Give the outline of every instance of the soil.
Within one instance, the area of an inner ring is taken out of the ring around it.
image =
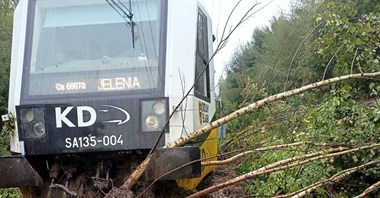
[[[236,177],[239,176],[235,171],[235,166],[236,165],[232,164],[231,165],[227,165],[221,166],[216,169],[208,176],[205,179],[197,188],[197,189],[201,190],[211,186],[217,184],[224,182],[228,180]],[[224,188],[212,193],[207,196],[209,198],[224,198],[226,197],[231,198],[235,198],[250,197],[250,196],[244,193],[244,188],[245,184],[244,183],[240,183],[235,185]]]
[[[49,169],[40,171],[44,177],[43,183],[40,187],[28,188],[26,187],[22,189],[22,194],[26,197],[70,197],[69,194],[76,197],[86,197],[101,198],[106,196],[108,198],[117,197],[123,197],[127,198],[137,196],[151,184],[143,179],[136,184],[132,191],[118,187],[122,185],[124,178],[128,177],[135,166],[131,162],[140,162],[144,156],[130,155],[125,156],[121,156],[117,155],[115,159],[129,159],[127,160],[112,160],[115,158],[110,158],[110,161],[106,162],[97,163],[98,160],[84,160],[80,161],[81,156],[69,156],[70,158],[55,159],[55,158],[49,159],[50,166],[42,165],[42,160],[36,159],[36,167],[49,167]],[[185,197],[208,187],[221,183],[238,176],[234,169],[236,165],[232,164],[218,167],[212,172],[198,185],[197,189],[189,191],[184,190],[178,187],[174,181],[159,181],[142,197],[151,198],[172,198]],[[244,182],[236,185],[227,187],[211,194],[206,196],[210,198],[237,197],[249,197],[244,192]],[[108,175],[106,167],[113,167],[109,173],[110,178],[105,176]],[[93,159],[87,156],[85,159]],[[54,180],[49,178],[56,178]]]
[[[221,183],[230,179],[237,177],[238,175],[235,171],[235,165],[231,164],[231,165],[220,166],[212,172],[198,185],[197,189],[190,191],[188,191],[178,188],[174,181],[161,181],[155,184],[155,186],[148,193],[144,194],[143,198],[176,198],[185,197],[201,190],[209,187],[216,184]],[[221,189],[204,197],[211,198],[223,198],[227,197],[230,198],[234,198],[251,197],[244,193],[244,183],[239,183],[239,184]],[[144,187],[141,181],[134,190],[135,192],[135,196],[139,195]],[[119,197],[123,197],[121,193]]]
[[[132,198],[134,197],[134,193],[131,191],[126,189],[120,188],[118,188],[114,187],[110,193],[105,196],[105,198],[117,198],[121,197],[126,198]]]

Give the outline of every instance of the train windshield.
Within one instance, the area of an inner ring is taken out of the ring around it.
[[[33,32],[31,37],[32,45],[30,49],[30,57],[27,65],[29,69],[26,87],[29,96],[92,93],[101,92],[153,90],[159,88],[162,77],[160,62],[160,44],[161,4],[160,0],[36,0],[34,5]]]

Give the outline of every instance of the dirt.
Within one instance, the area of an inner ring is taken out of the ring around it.
[[[134,197],[134,193],[131,191],[126,189],[120,188],[118,188],[114,187],[110,193],[105,196],[105,198],[121,198],[119,197],[128,198],[132,198]]]
[[[110,166],[111,163],[103,163],[97,164],[88,160],[75,163],[65,159],[54,159],[51,160],[48,173],[45,169],[45,176],[43,184],[37,188],[25,188],[22,193],[27,197],[69,197],[69,194],[76,194],[76,197],[103,197],[106,195],[107,198],[118,197],[134,197],[138,195],[149,186],[150,182],[142,180],[137,183],[132,192],[126,189],[116,188],[122,184],[124,180],[130,173],[133,168],[128,160],[117,161],[113,161],[109,179],[104,179],[106,175],[106,170],[105,165]],[[153,198],[172,198],[185,197],[213,185],[218,184],[238,176],[234,170],[236,166],[232,164],[219,167],[207,176],[195,190],[187,191],[179,188],[174,181],[159,181],[142,197]],[[244,182],[236,185],[227,187],[211,194],[205,197],[213,198],[232,197],[249,197],[244,192]],[[37,167],[44,167],[43,164],[37,164]],[[129,157],[130,161],[139,161]],[[119,155],[116,159],[120,159]],[[56,178],[54,180],[49,178]]]
[[[196,189],[191,191],[187,191],[179,188],[174,181],[160,181],[155,184],[153,188],[146,193],[143,197],[146,198],[172,198],[185,197],[213,185],[218,184],[238,176],[234,171],[235,165],[228,165],[226,166],[222,166],[216,169],[202,181]],[[133,190],[134,192],[126,189],[114,187],[112,189],[109,193],[107,193],[110,189],[105,188],[109,185],[103,184],[106,181],[96,181],[87,179],[87,182],[84,182],[84,178],[88,178],[82,175],[82,179],[78,179],[72,184],[77,183],[76,185],[81,187],[77,190],[78,194],[79,192],[78,197],[103,197],[99,190],[100,186],[107,186],[102,188],[106,198],[132,198],[140,194],[148,185],[147,183],[141,181],[137,184]],[[250,197],[246,194],[244,194],[244,182],[236,185],[227,187],[212,193],[204,197],[210,198],[239,197]],[[51,192],[57,193],[61,192],[60,196],[65,194],[58,189]],[[46,197],[57,197],[55,196],[45,196]],[[76,188],[71,187],[72,190]],[[96,187],[93,185],[96,184]]]
[[[174,181],[161,181],[155,184],[155,186],[148,193],[144,194],[143,198],[176,198],[185,197],[213,185],[218,184],[233,178],[237,177],[238,175],[235,171],[235,165],[226,165],[217,168],[211,173],[198,185],[197,189],[190,191],[182,190],[176,185]],[[251,197],[244,193],[244,183],[239,183],[239,184],[232,186],[227,187],[212,193],[204,197],[211,198],[222,198],[229,197],[234,198]],[[139,184],[138,183],[138,187],[134,189],[135,193],[134,195],[136,196],[140,194],[144,188],[143,182]],[[123,197],[121,193],[119,197]]]
[[[227,181],[229,179],[235,178],[235,177],[239,176],[235,171],[235,165],[232,164],[230,165],[221,166],[216,169],[208,176],[205,179],[196,189],[201,190],[211,186],[217,184]],[[245,184],[243,183],[239,183],[239,184],[231,186],[224,188],[212,193],[207,196],[209,198],[226,198],[224,197],[235,198],[250,197],[250,196],[244,193],[244,188]]]

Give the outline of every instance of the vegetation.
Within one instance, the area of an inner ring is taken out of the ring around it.
[[[332,77],[356,73],[380,71],[380,21],[379,4],[375,0],[355,1],[325,1],[299,0],[293,2],[290,13],[283,13],[278,18],[273,18],[269,27],[255,29],[252,37],[252,41],[240,47],[229,63],[226,77],[222,83],[220,92],[225,112],[229,112],[270,95]],[[346,82],[320,89],[278,102],[273,103],[257,112],[228,124],[229,137],[224,144],[224,151],[240,149],[252,149],[265,146],[280,145],[297,142],[311,142],[335,147],[344,146],[348,148],[371,144],[379,143],[380,124],[379,119],[380,108],[378,99],[380,86],[377,81],[364,79],[358,81]],[[336,158],[326,159],[262,176],[249,180],[246,189],[248,193],[258,196],[270,196],[291,193],[322,180],[349,168],[377,160],[379,158],[377,148],[344,155]],[[379,174],[380,166],[377,164],[345,177],[341,182],[316,189],[314,196],[333,196],[344,197],[361,192],[380,179]],[[241,174],[248,173],[266,165],[285,159],[321,150],[319,146],[307,144],[290,149],[266,152],[247,157],[236,169]]]
[[[2,82],[0,85],[0,113],[5,114],[8,101],[8,85],[10,58],[11,51],[11,47],[13,16],[13,10],[17,4],[18,0],[2,0],[0,3],[0,82]]]
[[[0,3],[0,83],[0,115],[4,115],[7,111],[8,99],[8,88],[11,51],[12,30],[13,24],[13,13],[14,9],[18,2],[18,0],[1,0]],[[9,155],[9,134],[11,130],[8,126],[3,126],[0,123],[0,156]],[[0,189],[0,197],[9,198],[13,198],[20,197],[19,189]]]
[[[11,47],[12,39],[13,17],[13,12],[19,0],[1,0],[0,3],[0,83],[1,81],[0,88],[0,115],[3,115],[7,113],[8,99],[8,91],[9,75],[10,67]],[[8,154],[9,148],[9,134],[12,130],[10,126],[3,126],[3,124],[0,124],[1,133],[0,134],[0,156]]]

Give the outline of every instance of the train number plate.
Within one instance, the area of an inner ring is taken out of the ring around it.
[[[70,137],[65,139],[65,147],[68,148],[84,148],[100,146],[106,146],[106,147],[110,146],[123,145],[123,142],[122,135],[117,136],[115,135],[105,135],[107,136],[98,137],[94,136],[74,137],[70,138]]]

